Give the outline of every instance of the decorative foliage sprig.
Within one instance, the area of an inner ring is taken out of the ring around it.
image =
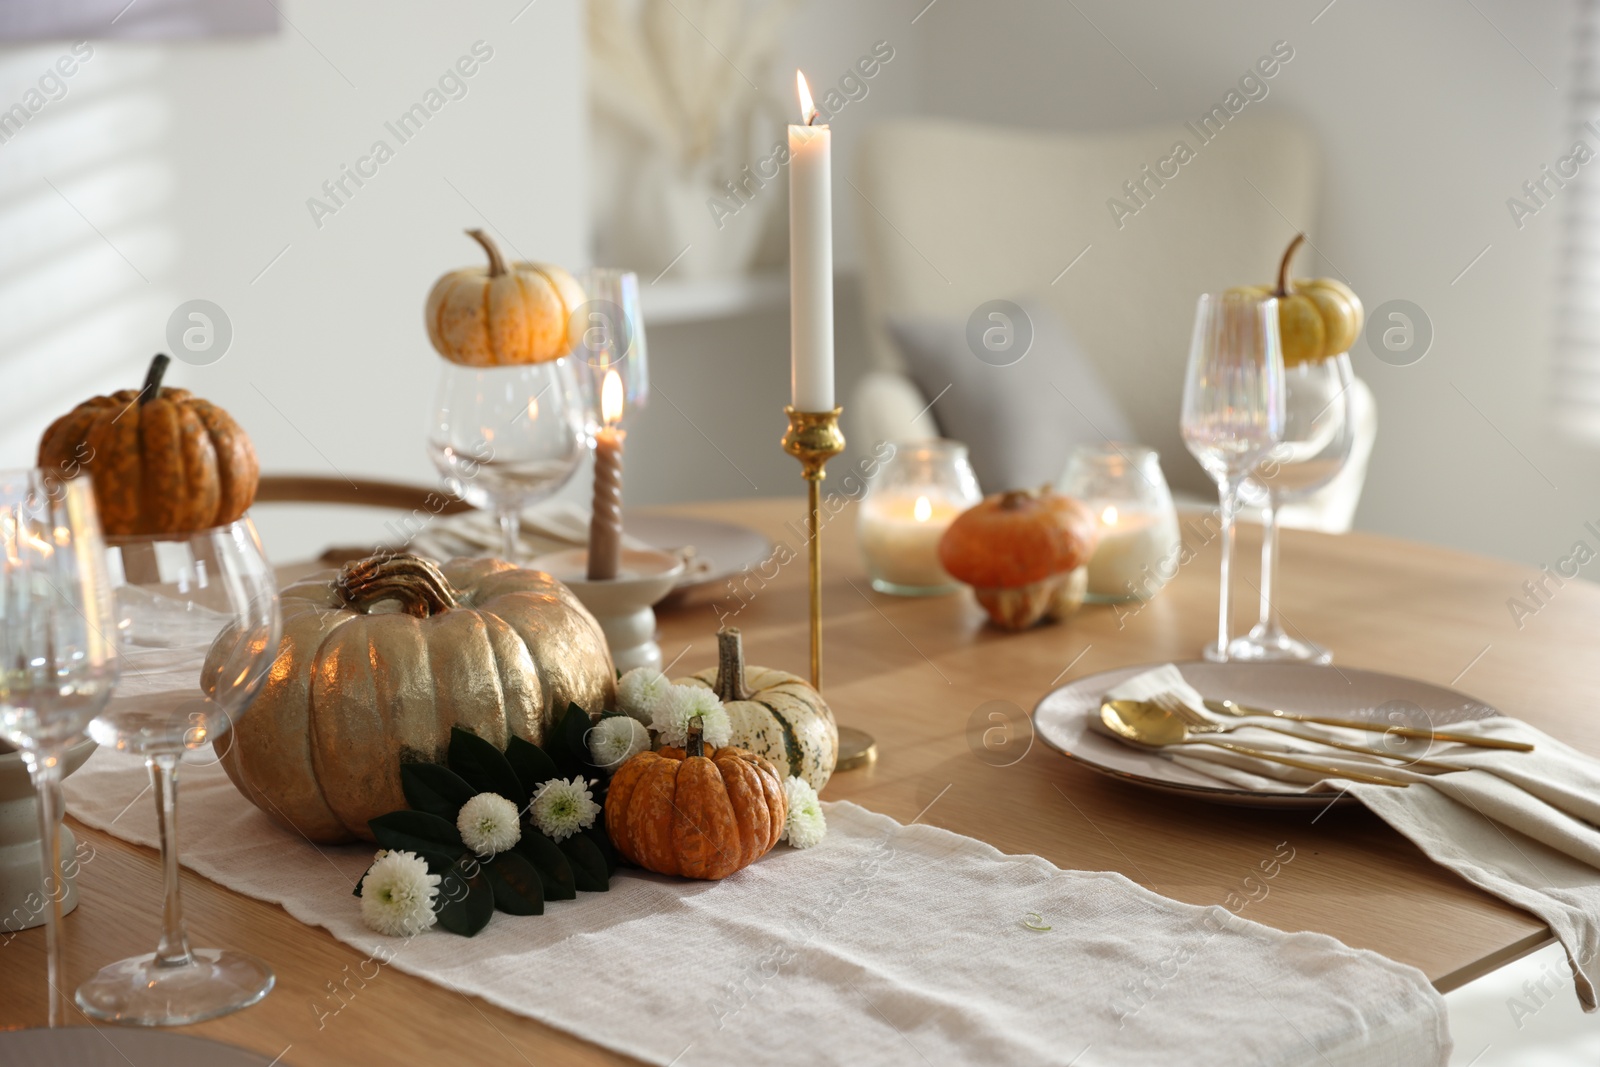
[[[608,715],[596,726],[581,708],[571,705],[543,749],[513,735],[505,751],[465,730],[452,728],[446,764],[401,763],[401,782],[410,809],[391,812],[368,822],[382,851],[354,891],[361,897],[363,918],[377,931],[398,936],[424,931],[435,922],[451,932],[470,937],[486,926],[496,909],[514,915],[542,915],[546,901],[575,899],[577,891],[605,892],[620,860],[600,818],[607,780],[590,752],[589,735],[620,715]]]

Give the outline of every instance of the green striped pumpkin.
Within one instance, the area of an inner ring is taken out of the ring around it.
[[[838,732],[834,716],[818,691],[803,679],[788,672],[743,664],[742,636],[736,627],[718,631],[719,665],[677,682],[712,689],[723,702],[731,721],[731,745],[769,759],[785,777],[792,775],[802,778],[820,792],[831,777],[838,755]]]

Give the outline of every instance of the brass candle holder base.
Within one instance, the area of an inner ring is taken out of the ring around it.
[[[810,681],[820,693],[822,686],[820,484],[825,477],[825,463],[844,450],[845,440],[838,424],[842,408],[837,407],[828,412],[804,412],[785,406],[790,425],[782,440],[784,450],[799,460],[808,486],[807,532],[808,542],[810,630]],[[839,754],[834,769],[844,770],[869,764],[876,756],[875,742],[871,735],[852,727],[839,727]]]

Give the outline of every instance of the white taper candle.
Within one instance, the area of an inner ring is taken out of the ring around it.
[[[834,408],[834,354],[832,237],[831,228],[831,131],[826,124],[809,124],[817,115],[803,76],[797,73],[802,115],[808,124],[788,126],[790,195],[791,375],[791,406],[805,412],[827,412]]]

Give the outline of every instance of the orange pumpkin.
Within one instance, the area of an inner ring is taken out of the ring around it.
[[[1098,522],[1087,506],[1046,486],[1035,490],[1014,490],[990,496],[955,519],[941,538],[939,550],[940,563],[954,578],[972,586],[979,601],[996,624],[1011,631],[1027,628],[1047,615],[1059,618],[1081,605],[1086,565],[1098,538]]]
[[[71,478],[86,470],[92,474],[97,506],[105,533],[110,536],[188,533],[229,523],[241,518],[254,500],[259,476],[259,464],[250,438],[224,410],[183,390],[160,385],[170,357],[158,354],[152,361],[143,388],[94,397],[55,421],[46,431],[39,446],[37,466],[60,477]]]
[[[618,770],[608,788],[605,806],[606,829],[617,850],[630,861],[656,873],[712,880],[724,878],[762,857],[776,845],[788,815],[781,776],[769,760],[730,746],[705,752],[698,725],[691,728],[687,750],[670,748],[635,755]]]

